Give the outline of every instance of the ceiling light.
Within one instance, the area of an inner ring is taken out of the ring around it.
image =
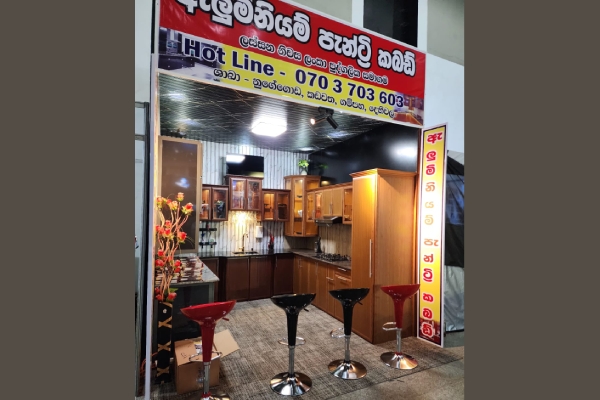
[[[251,131],[255,134],[259,135],[275,137],[280,135],[286,131],[287,127],[285,123],[281,121],[277,121],[265,119],[260,119],[252,126]]]
[[[236,154],[226,154],[226,161],[228,162],[237,163],[241,163],[245,158],[245,156],[244,155]]]
[[[328,116],[327,118],[327,122],[334,128],[332,129],[336,129],[338,128],[338,124],[335,122],[331,116]]]
[[[187,98],[186,97],[183,93],[174,92],[166,94],[172,99],[170,100],[179,101],[183,101]]]

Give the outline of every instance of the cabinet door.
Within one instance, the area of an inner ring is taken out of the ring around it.
[[[275,203],[276,207],[275,214],[275,221],[289,221],[289,214],[290,194],[286,192],[277,192],[275,195]]]
[[[200,260],[220,279],[222,278],[219,274],[219,259],[217,258],[204,258]],[[214,283],[214,300],[215,302],[220,301],[219,294],[219,285],[221,281]]]
[[[318,232],[318,228],[314,221],[314,218],[316,214],[315,208],[316,204],[315,199],[315,192],[311,192],[306,195],[307,209],[307,213],[304,217],[304,225],[305,236],[316,236]]]
[[[332,204],[332,197],[333,189],[323,190],[322,209],[322,214],[325,216],[329,216],[333,215]]]
[[[293,282],[293,291],[296,295],[301,293],[301,281],[302,277],[301,270],[302,267],[301,262],[301,257],[296,257],[294,261]]]
[[[362,302],[364,306],[356,305],[353,312],[353,330],[368,341],[372,341],[373,333],[373,299],[374,265],[373,261],[374,237],[374,212],[376,192],[376,179],[373,175],[354,178],[353,183],[353,199],[352,250],[352,287],[365,287],[371,290]]]
[[[313,293],[309,291],[309,276],[310,266],[313,262],[309,259],[302,257],[300,260],[300,285],[299,287],[300,293]]]
[[[323,209],[323,202],[324,198],[322,190],[318,192],[314,192],[315,202],[315,211],[314,218],[319,219],[317,218],[321,218],[324,216]]]
[[[231,258],[227,259],[226,267],[225,288],[225,300],[236,300],[240,301],[247,300],[249,296],[249,257],[243,257],[241,258]]]
[[[199,209],[199,221],[207,221],[211,219],[211,188],[207,187],[203,187],[201,195],[201,206]]]
[[[276,255],[275,261],[273,281],[273,295],[288,294],[294,293],[293,283],[294,271],[294,255]]]
[[[318,286],[317,277],[317,271],[318,269],[317,262],[313,260],[307,259],[307,283],[308,281],[307,288],[307,293],[313,293],[317,294],[317,284]],[[316,302],[316,296],[315,299]]]
[[[260,256],[258,257],[251,257],[250,260],[249,292],[249,300],[268,298],[272,296],[271,289],[273,279],[272,256]]]
[[[288,178],[285,181],[285,188],[290,191],[289,216],[288,220],[284,226],[284,234],[287,236],[293,236],[293,231],[295,216],[295,199],[296,197],[295,186],[292,185],[292,179]]]
[[[343,212],[343,204],[344,188],[341,187],[337,188],[331,189],[331,215],[338,216],[342,216]]]
[[[275,201],[276,203],[275,196],[275,192],[265,191],[263,193],[263,204],[262,221],[274,221],[276,216],[275,211],[276,213]]]
[[[293,225],[292,232],[293,236],[304,236],[304,227],[303,220],[305,204],[304,199],[304,178],[294,178],[293,181],[294,192],[293,205],[293,217],[292,215]]]
[[[245,205],[246,197],[246,178],[229,177],[230,203],[230,210],[246,210],[246,203]]]
[[[332,316],[336,315],[335,314],[335,305],[340,302],[334,298],[329,292],[330,291],[335,289],[335,269],[332,265],[327,267],[326,286],[326,292],[325,296],[327,300],[326,303],[326,312]]]
[[[211,217],[213,221],[226,221],[228,218],[228,187],[212,187],[212,213]]]
[[[351,288],[351,279],[346,274],[342,273],[337,273],[336,271],[335,276],[335,280],[334,285],[336,290]],[[341,303],[336,299],[336,303],[334,307],[334,316],[339,320],[343,322],[343,309]],[[355,319],[353,315],[353,328]]]
[[[261,212],[262,194],[262,180],[258,179],[253,179],[247,178],[247,194],[246,209],[249,211],[254,211]]]
[[[318,307],[323,310],[327,312],[327,306],[328,298],[326,297],[331,297],[327,291],[328,286],[327,275],[328,269],[328,265],[323,263],[316,262],[317,266],[317,285],[315,301],[313,303]]]
[[[353,190],[350,186],[350,188],[344,188],[343,191],[343,224],[352,224],[352,196]]]

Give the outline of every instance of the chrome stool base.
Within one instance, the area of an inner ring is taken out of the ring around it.
[[[312,379],[303,373],[295,372],[293,377],[291,379],[288,372],[277,374],[277,375],[271,379],[270,386],[273,391],[281,395],[294,396],[302,395],[309,391],[312,386]]]
[[[347,362],[343,360],[336,360],[331,362],[328,366],[330,372],[335,376],[342,379],[349,379],[347,380],[359,379],[367,375],[367,370],[365,366],[359,362],[355,361],[351,361]]]
[[[231,398],[229,395],[225,394],[211,394],[210,397],[199,397],[198,400],[231,400]]]
[[[398,354],[395,352],[388,352],[381,354],[380,358],[386,365],[393,368],[398,369],[408,370],[413,369],[418,366],[418,361],[409,355],[403,354]]]

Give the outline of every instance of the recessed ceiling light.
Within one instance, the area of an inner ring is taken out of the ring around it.
[[[172,99],[170,100],[179,101],[183,101],[187,98],[186,97],[184,94],[176,92],[166,94]]]
[[[258,119],[254,124],[251,129],[254,134],[267,136],[274,137],[278,136],[285,132],[287,128],[286,124],[282,121],[277,121],[266,119]]]

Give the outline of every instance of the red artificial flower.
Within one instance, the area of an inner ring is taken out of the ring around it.
[[[179,260],[175,260],[174,265],[176,267],[182,266],[181,265],[181,261]]]
[[[175,273],[179,273],[181,269],[181,267],[176,267],[174,271]]]
[[[163,204],[165,200],[163,197],[160,196],[156,198],[156,205],[158,209],[161,209]]]
[[[167,300],[173,301],[175,299],[176,295],[176,293],[172,292],[168,294]]]
[[[170,228],[172,227],[172,223],[171,220],[166,220],[164,223],[165,228]]]
[[[158,250],[157,254],[159,258],[160,256],[162,259],[165,255],[164,250]]]
[[[162,232],[162,236],[167,238],[171,236],[172,236],[171,229],[166,229],[165,227]]]
[[[187,235],[185,232],[178,232],[177,234],[177,238],[179,243],[184,243]]]
[[[158,259],[156,260],[155,261],[155,265],[156,267],[160,267],[160,268],[164,267],[165,263],[162,259]]]
[[[156,233],[160,233],[159,234],[161,233],[163,229],[160,225],[156,225],[155,228]]]
[[[179,206],[179,202],[175,200],[173,201],[172,201],[168,204],[171,210],[175,211],[176,210],[177,210]]]
[[[159,293],[156,297],[157,300],[161,301],[163,300],[163,296],[160,294]]]
[[[182,207],[182,212],[186,215],[190,214],[193,210],[193,204],[191,203],[187,203],[186,205]]]
[[[182,202],[184,198],[184,194],[181,192],[180,191],[177,195],[177,200],[181,202],[181,200]]]
[[[157,287],[155,287],[155,294],[159,294],[160,293],[160,289]]]

